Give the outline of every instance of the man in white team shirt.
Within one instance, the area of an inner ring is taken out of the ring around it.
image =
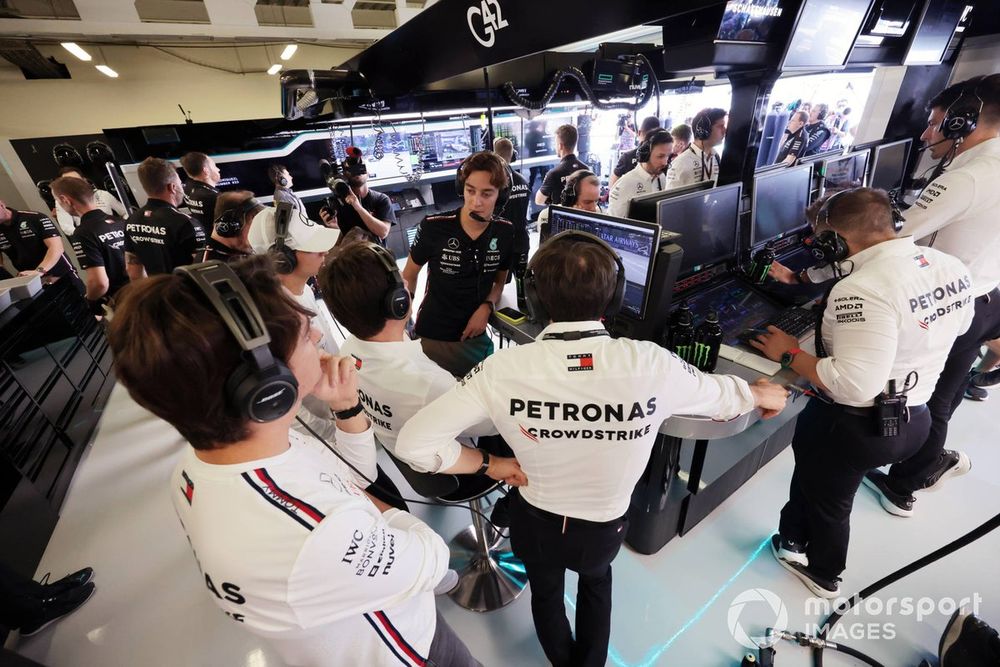
[[[471,667],[479,664],[435,611],[434,589],[448,572],[449,549],[440,537],[412,515],[389,507],[362,490],[376,470],[373,433],[359,403],[353,359],[328,356],[316,349],[316,333],[308,327],[308,313],[291,300],[270,271],[267,258],[257,257],[232,265],[233,280],[212,279],[251,331],[266,330],[271,357],[286,364],[297,381],[299,396],[310,393],[327,402],[337,421],[335,449],[362,474],[352,470],[320,442],[290,430],[299,400],[284,414],[263,423],[249,419],[223,388],[244,357],[218,312],[190,278],[174,274],[151,277],[123,291],[110,334],[118,375],[136,401],[175,427],[193,445],[180,458],[169,486],[176,510],[196,556],[210,597],[232,620],[272,643],[287,664],[338,667],[342,665],[388,666],[433,664]],[[241,282],[253,298],[240,296]]]
[[[767,417],[785,407],[786,390],[770,383],[749,384],[737,377],[702,374],[655,343],[610,338],[600,319],[609,314],[621,265],[609,246],[595,236],[578,232],[563,232],[543,244],[531,261],[526,283],[533,286],[527,297],[546,312],[550,323],[533,344],[502,350],[482,362],[460,384],[416,414],[404,426],[395,446],[399,457],[417,466],[449,465],[462,451],[453,438],[471,425],[490,418],[514,452],[529,482],[511,502],[510,533],[513,552],[523,561],[532,591],[532,613],[539,640],[549,661],[556,666],[604,666],[607,656],[611,614],[611,564],[624,538],[631,493],[648,460],[659,427],[672,413],[705,414],[726,420],[760,406]],[[567,568],[579,573],[575,640],[564,612],[564,581]]]
[[[674,139],[669,131],[658,129],[649,133],[636,151],[637,165],[616,181],[609,194],[608,214],[622,219],[627,216],[630,201],[638,196],[663,190],[666,181],[664,176],[671,158],[671,149]]]
[[[714,149],[723,143],[727,128],[726,122],[727,112],[720,108],[706,108],[696,114],[691,123],[694,140],[688,148],[673,159],[666,175],[666,190],[694,184],[709,180],[716,184],[719,176],[719,158]]]

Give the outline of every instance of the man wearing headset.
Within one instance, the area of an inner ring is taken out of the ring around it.
[[[489,318],[495,309],[513,262],[513,225],[496,216],[508,194],[510,185],[507,166],[493,151],[481,151],[469,156],[458,170],[456,184],[464,199],[463,207],[454,211],[428,216],[419,225],[402,275],[412,295],[421,269],[426,264],[429,268],[425,291],[414,328],[425,354],[454,376],[461,377],[493,352],[493,344],[486,330]]]
[[[661,129],[652,131],[636,150],[638,164],[615,183],[610,192],[608,211],[609,215],[622,218],[627,216],[630,200],[643,194],[662,191],[665,187],[666,179],[665,174],[670,163],[673,138],[670,132]]]
[[[138,178],[148,198],[146,204],[132,214],[126,223],[125,238],[126,268],[132,280],[155,274],[171,272],[175,267],[190,264],[202,256],[206,238],[202,227],[176,208],[184,202],[184,189],[176,170],[171,163],[160,158],[148,157],[140,164],[137,171]]]
[[[263,256],[232,265],[217,263],[187,267],[183,274],[157,276],[123,290],[109,336],[119,378],[136,401],[173,426],[191,445],[178,461],[170,486],[173,502],[211,597],[230,619],[270,642],[288,664],[392,666],[431,663],[471,667],[479,664],[436,612],[433,591],[448,570],[449,550],[441,538],[414,516],[386,505],[363,490],[376,470],[374,438],[359,401],[353,359],[320,353],[308,325],[309,313],[291,300],[268,269],[269,261]],[[310,394],[326,402],[336,418],[336,457],[329,447],[290,429],[302,396]]]
[[[292,189],[294,181],[292,176],[286,167],[280,164],[271,164],[268,169],[268,176],[275,187],[273,198],[275,204],[282,201],[292,204],[294,208],[301,211],[305,211],[305,205]]]
[[[273,220],[275,209],[261,204],[257,201],[251,191],[242,190],[222,192],[216,199],[212,230],[207,242],[203,261],[215,260],[230,261],[251,256],[256,253],[265,253],[267,248],[255,250],[250,239],[250,231],[259,223]],[[257,245],[265,244],[262,239]]]
[[[187,207],[191,217],[202,227],[207,237],[212,233],[216,200],[219,194],[216,187],[221,179],[221,171],[213,159],[204,153],[198,152],[188,152],[179,160],[188,178],[184,185],[184,202]]]
[[[808,218],[814,219],[815,247],[827,261],[853,264],[850,275],[836,283],[828,295],[816,338],[818,355],[799,350],[797,339],[772,326],[750,344],[769,358],[805,377],[818,390],[798,419],[792,445],[796,458],[789,499],[781,512],[779,532],[772,537],[772,551],[780,564],[801,580],[812,593],[825,599],[839,596],[839,578],[846,566],[852,502],[868,470],[906,459],[919,450],[930,429],[931,417],[927,407],[953,341],[968,328],[973,315],[974,286],[968,270],[959,260],[935,249],[918,247],[911,237],[897,238],[890,198],[884,191],[860,188],[838,193],[810,207]]]
[[[336,209],[331,217],[328,208],[321,209],[320,215],[326,225],[334,221],[345,237],[352,229],[358,228],[362,230],[367,238],[384,246],[392,226],[396,224],[396,219],[389,196],[369,188],[367,168],[362,158],[361,150],[355,147],[351,147],[341,167],[351,191],[343,200],[336,198]]]
[[[921,137],[935,160],[951,160],[944,172],[931,180],[914,205],[903,213],[905,220],[902,232],[917,239],[919,243],[959,258],[972,273],[975,316],[968,330],[954,342],[934,391],[927,404],[931,415],[931,428],[922,448],[911,458],[891,467],[888,477],[875,471],[866,478],[866,484],[878,493],[884,510],[898,516],[912,516],[915,491],[936,489],[945,479],[969,472],[972,462],[964,452],[944,449],[950,417],[961,402],[971,368],[983,343],[1000,336],[1000,261],[1000,229],[996,224],[996,212],[1000,207],[1000,190],[995,186],[1000,180],[1000,74],[962,81],[942,91],[928,103],[928,124]],[[775,262],[771,275],[782,282],[821,281],[831,278],[830,272],[814,268],[797,275]]]
[[[714,148],[722,144],[725,138],[727,112],[719,108],[706,108],[696,114],[692,122],[693,141],[686,151],[678,155],[672,162],[666,176],[666,189],[675,188],[710,180],[717,184],[719,173],[719,158]]]
[[[561,196],[560,206],[568,207],[596,213],[601,212],[600,201],[600,180],[591,170],[581,169],[569,176],[566,180]],[[549,209],[545,208],[540,214],[538,220],[540,225],[549,222]]]
[[[636,156],[637,149],[633,149],[622,153],[616,165],[613,170],[609,180],[609,185],[613,187],[617,180],[633,169],[638,164],[638,160]],[[660,120],[655,116],[645,117],[640,126],[637,138],[639,146],[650,133],[661,128]]]
[[[511,548],[524,563],[532,592],[532,611],[537,635],[549,661],[556,666],[590,667],[605,664],[610,633],[612,564],[626,533],[628,508],[632,491],[646,464],[660,424],[673,413],[704,414],[727,419],[760,407],[768,417],[784,408],[787,391],[767,382],[750,385],[735,376],[704,375],[655,343],[610,337],[601,320],[613,316],[624,296],[625,278],[620,258],[600,238],[580,232],[563,232],[544,243],[531,260],[525,288],[534,314],[547,325],[533,344],[505,349],[481,363],[458,385],[412,417],[403,428],[396,445],[397,456],[421,469],[448,469],[463,452],[453,439],[470,426],[489,418],[513,450],[528,483],[510,503]],[[564,583],[567,568],[579,573],[575,640],[565,615]]]

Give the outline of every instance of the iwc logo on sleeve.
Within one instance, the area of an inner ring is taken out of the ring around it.
[[[478,5],[474,5],[468,8],[467,15],[467,21],[471,32],[474,37],[482,46],[490,48],[494,45],[496,32],[508,26],[508,22],[503,19],[501,10],[498,0],[481,0]]]

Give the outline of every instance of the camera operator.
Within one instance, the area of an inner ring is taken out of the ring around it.
[[[786,390],[770,383],[751,385],[735,377],[702,374],[656,344],[609,336],[600,319],[612,317],[621,304],[625,271],[616,253],[597,237],[581,232],[564,232],[543,243],[530,262],[528,298],[547,325],[533,344],[504,349],[478,366],[454,388],[413,416],[402,429],[395,448],[399,457],[420,469],[448,469],[463,452],[453,438],[473,425],[489,418],[512,449],[528,481],[517,496],[511,495],[510,534],[514,554],[523,561],[532,592],[532,613],[538,638],[550,663],[557,666],[590,667],[605,664],[610,633],[612,588],[611,565],[626,535],[628,506],[633,489],[647,464],[660,424],[673,413],[710,414],[725,420],[760,406],[768,417],[785,407]],[[567,568],[579,574],[575,640],[564,612],[564,582]]]
[[[688,148],[674,158],[666,175],[666,189],[675,188],[710,180],[717,184],[719,173],[719,156],[713,149],[724,142],[727,128],[726,122],[727,112],[720,108],[706,108],[696,114],[691,125],[693,141]]]
[[[627,216],[630,201],[634,198],[647,193],[663,191],[666,180],[665,174],[671,159],[671,146],[674,140],[670,132],[661,129],[652,131],[636,150],[638,164],[615,183],[609,194],[608,215],[623,218]]]
[[[420,270],[426,263],[429,267],[426,289],[416,320],[415,329],[425,354],[454,376],[460,377],[493,352],[493,344],[486,331],[489,318],[495,309],[513,262],[513,225],[497,216],[498,199],[505,197],[510,186],[508,169],[502,159],[491,151],[481,151],[469,156],[458,170],[455,184],[465,199],[462,208],[446,213],[427,216],[419,225],[402,275],[413,295]]]
[[[911,237],[897,238],[890,198],[881,190],[862,188],[840,192],[811,206],[807,216],[814,221],[815,245],[828,259],[853,264],[853,271],[831,288],[816,334],[817,356],[799,350],[797,339],[772,326],[750,344],[766,356],[808,379],[822,394],[810,401],[798,419],[792,443],[796,461],[788,501],[781,512],[779,533],[772,537],[772,550],[777,560],[817,596],[831,598],[839,596],[839,578],[846,566],[852,503],[867,470],[906,459],[919,450],[930,429],[931,417],[927,406],[955,337],[967,330],[973,314],[974,289],[968,270],[958,259],[934,249],[917,247]]]
[[[175,267],[190,264],[200,259],[205,243],[205,237],[202,227],[177,209],[184,200],[184,190],[177,172],[171,163],[160,158],[148,157],[138,166],[137,174],[141,184],[148,197],[147,203],[132,214],[126,223],[125,240],[126,266],[130,279],[134,280],[149,275],[172,272]]]
[[[345,195],[335,194],[335,202],[336,206],[334,216],[343,236],[347,235],[352,229],[360,228],[368,239],[378,243],[384,247],[391,228],[396,222],[391,199],[386,195],[369,188],[367,168],[363,160],[361,150],[355,147],[348,147],[347,156],[341,165],[341,170],[350,189]],[[328,225],[332,222],[329,210],[325,207],[319,212],[323,222]]]
[[[189,152],[182,157],[180,161],[188,179],[184,184],[184,202],[188,209],[192,218],[201,226],[207,238],[212,234],[213,228],[215,205],[219,192],[216,187],[221,178],[221,172],[213,159],[204,153],[198,152]]]

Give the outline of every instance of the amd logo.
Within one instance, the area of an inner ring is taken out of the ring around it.
[[[474,5],[468,8],[467,17],[469,28],[473,36],[482,46],[490,48],[494,45],[496,32],[508,26],[508,22],[503,19],[501,10],[498,0],[481,0],[478,6]]]

